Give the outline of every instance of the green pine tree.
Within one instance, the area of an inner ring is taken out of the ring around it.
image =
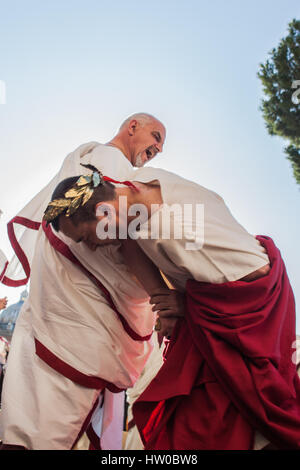
[[[260,64],[260,69],[257,75],[261,80],[265,97],[260,108],[263,114],[267,129],[270,135],[278,135],[289,141],[289,145],[284,149],[288,159],[291,161],[295,177],[298,184],[300,184],[300,21],[295,19],[288,26],[288,34],[280,42],[277,48],[271,51],[265,64]]]

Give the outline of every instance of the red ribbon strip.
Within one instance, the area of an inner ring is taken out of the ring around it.
[[[128,181],[118,181],[111,178],[107,176],[103,176],[103,179],[106,181],[113,182],[111,183],[123,184],[138,192],[139,192],[139,190],[132,182]]]

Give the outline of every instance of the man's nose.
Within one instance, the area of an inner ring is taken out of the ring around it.
[[[156,143],[155,146],[157,153],[160,152],[162,152],[163,147],[163,143]]]

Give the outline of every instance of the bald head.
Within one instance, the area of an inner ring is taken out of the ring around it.
[[[162,124],[157,118],[152,115],[148,113],[135,113],[127,118],[121,125],[119,130],[121,130],[129,125],[132,120],[136,120],[143,128],[146,124],[149,124],[155,122]]]
[[[162,151],[166,135],[166,130],[164,126],[157,118],[150,114],[146,113],[135,113],[127,118],[121,125],[118,133],[114,139],[109,144],[114,145],[120,149],[133,166],[140,167],[149,161]]]

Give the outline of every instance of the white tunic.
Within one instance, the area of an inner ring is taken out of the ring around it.
[[[68,449],[72,446],[83,423],[99,395],[99,390],[79,385],[56,371],[54,363],[50,368],[35,352],[35,340],[39,341],[56,358],[88,379],[94,377],[104,379],[121,389],[132,386],[141,372],[152,349],[151,341],[134,340],[126,331],[119,317],[103,293],[88,276],[66,257],[55,249],[46,237],[41,227],[38,231],[26,229],[21,225],[16,225],[16,232],[24,233],[18,241],[31,267],[31,280],[29,297],[21,310],[13,336],[3,391],[0,421],[0,437],[5,443],[22,445],[30,449]],[[77,244],[59,233],[54,236],[65,242],[79,261],[108,291],[115,306],[132,330],[141,337],[151,335],[155,318],[146,293],[129,274],[127,267],[123,265],[117,247],[103,247],[92,253],[83,243]],[[44,211],[58,182],[67,177],[91,173],[79,163],[91,163],[107,175],[119,180],[128,180],[132,172],[132,165],[117,148],[89,142],[66,157],[59,174],[17,215],[27,222],[41,222]],[[6,271],[6,278],[17,280],[24,279],[26,273],[16,258]]]
[[[149,221],[141,225],[139,244],[144,251],[163,272],[177,289],[184,290],[187,279],[194,279],[201,282],[220,283],[237,280],[260,268],[268,263],[268,257],[264,249],[253,235],[249,234],[235,219],[221,197],[214,192],[172,173],[157,168],[141,168],[134,173],[134,180],[142,182],[159,181],[164,204]],[[170,218],[171,225],[170,236],[163,232],[163,226],[160,222],[158,233],[154,230],[159,220],[167,221],[169,216],[169,208],[176,203],[182,210],[176,211],[175,216],[172,212]],[[196,207],[197,203],[201,209],[197,218]],[[158,235],[152,240],[151,231]],[[179,233],[183,233],[181,237],[176,239]],[[182,232],[175,232],[179,227]],[[155,223],[150,226],[153,218]]]

